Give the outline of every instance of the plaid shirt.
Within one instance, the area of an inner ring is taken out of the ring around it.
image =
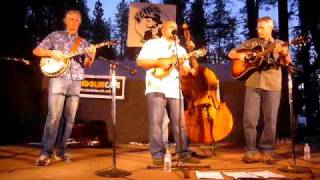
[[[68,31],[55,31],[50,34],[44,39],[42,41],[38,46],[38,48],[54,50],[58,50],[65,54],[65,55],[71,52],[71,49],[76,40],[78,36],[79,35],[71,35],[66,32]],[[84,78],[84,73],[83,64],[85,57],[84,55],[80,55],[73,58],[71,58],[71,62],[70,65],[66,71],[61,75],[60,76],[66,79],[77,80],[83,80]],[[90,46],[90,44],[85,40],[83,38],[78,48],[78,51],[84,50],[86,48]]]

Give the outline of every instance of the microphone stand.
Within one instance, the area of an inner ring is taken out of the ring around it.
[[[118,63],[109,61],[105,58],[100,56],[98,59],[102,60],[110,65],[110,72],[109,72],[111,79],[112,97],[111,111],[113,126],[112,124],[113,134],[113,144],[112,142],[113,148],[113,161],[112,168],[110,169],[104,169],[96,172],[97,175],[104,177],[123,177],[128,176],[132,174],[131,172],[125,170],[117,169],[116,164],[116,136],[117,138],[116,129],[116,97],[115,99],[116,93],[116,72],[116,68],[119,67],[130,72],[132,75],[135,74],[136,70],[123,66]]]
[[[291,137],[292,151],[293,165],[288,166],[284,167],[281,167],[277,170],[288,173],[303,174],[308,174],[312,173],[311,169],[310,169],[306,167],[300,167],[296,165],[296,152],[295,148],[296,142],[296,124],[297,126],[296,120],[293,109],[292,87],[292,78],[288,67],[287,71],[288,81],[288,96],[289,104],[290,130]]]
[[[179,55],[178,50],[177,37],[176,33],[174,33],[172,32],[174,39],[174,45],[176,53],[176,57],[178,65],[178,69],[177,67],[178,72],[179,86],[178,85],[179,91],[179,108],[178,106],[179,116],[178,121],[179,139],[180,143],[179,144],[179,153],[178,157],[177,168],[181,170],[184,176],[184,178],[190,178],[190,175],[186,168],[186,167],[183,160],[182,147],[182,135],[181,124],[181,120],[182,114],[181,116],[182,106],[181,108],[182,102],[181,85],[180,81],[181,75],[181,70],[179,62]]]

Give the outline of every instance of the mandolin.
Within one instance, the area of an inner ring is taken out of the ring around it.
[[[175,64],[177,64],[177,58],[173,58],[174,57],[170,58],[163,58],[159,60],[166,61],[170,65],[169,68],[165,69],[161,68],[153,68],[152,73],[153,76],[159,79],[161,79],[168,76],[174,67]],[[188,55],[183,58],[187,59],[192,56],[197,57],[201,57],[206,55],[207,53],[207,49],[205,48],[201,48],[197,50],[195,50],[187,54]]]

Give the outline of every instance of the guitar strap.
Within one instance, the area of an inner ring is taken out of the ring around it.
[[[83,39],[79,36],[77,36],[77,38],[75,42],[74,43],[71,48],[71,52],[76,52],[78,48],[79,47],[82,40]]]

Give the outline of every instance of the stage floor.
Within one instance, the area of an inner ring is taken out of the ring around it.
[[[117,149],[116,164],[118,169],[131,171],[132,175],[122,178],[107,178],[96,175],[95,172],[112,167],[112,148],[72,148],[71,152],[74,158],[74,162],[70,163],[66,163],[58,160],[53,160],[49,166],[45,167],[38,167],[34,165],[39,152],[39,147],[23,145],[0,146],[0,179],[21,180],[47,179],[62,180],[78,180],[87,179],[91,180],[98,179],[119,179],[142,180],[158,180],[184,179],[182,171],[174,169],[172,173],[164,173],[162,168],[156,169],[147,169],[147,165],[151,165],[151,159],[147,145],[133,145],[121,144]],[[320,179],[320,152],[312,152],[312,157],[311,161],[304,161],[302,155],[302,145],[296,145],[297,154],[296,165],[311,168],[313,174],[294,174],[281,172],[277,170],[280,167],[288,167],[292,161],[290,157],[291,146],[287,144],[282,144],[277,150],[277,157],[278,161],[276,165],[266,165],[262,163],[246,164],[241,161],[242,153],[242,148],[228,144],[219,144],[217,148],[215,157],[202,157],[201,161],[201,165],[209,165],[210,168],[198,170],[203,171],[237,172],[242,171],[248,172],[253,171],[262,171],[266,170],[284,175],[288,179]],[[199,155],[204,155],[198,145],[191,145],[191,149]],[[196,180],[195,170],[188,171],[191,179]],[[224,176],[225,179],[233,179],[230,177]]]

